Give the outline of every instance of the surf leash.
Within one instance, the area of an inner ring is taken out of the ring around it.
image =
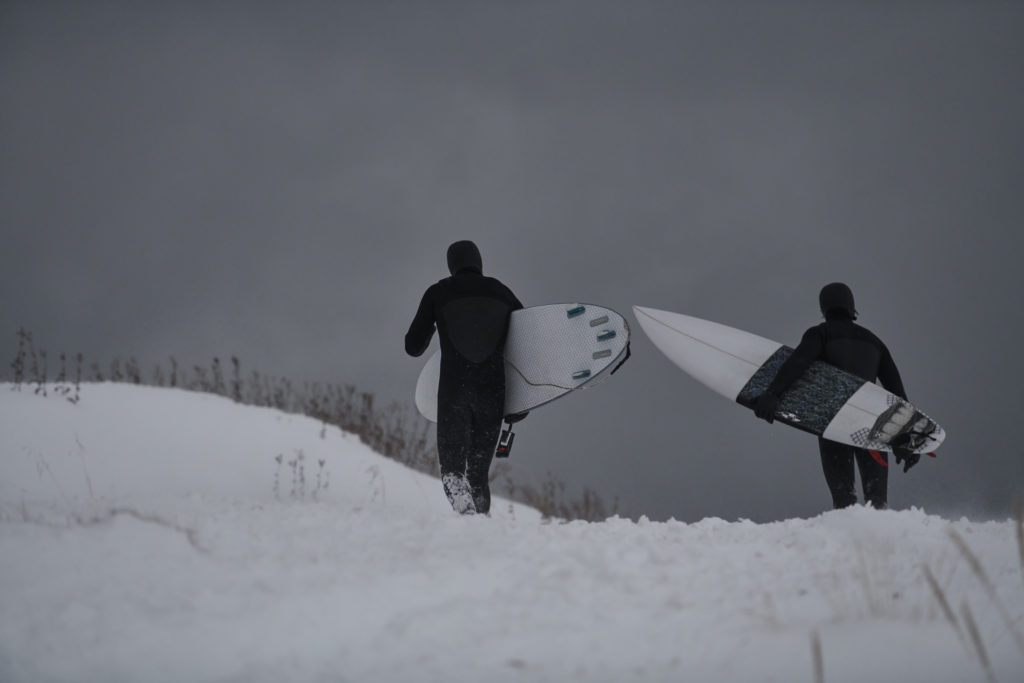
[[[882,457],[881,452],[877,450],[869,450],[868,452],[875,461],[881,465],[887,467],[888,465]],[[935,459],[937,456],[935,452],[928,452],[924,454]]]
[[[505,428],[501,431],[495,453],[495,457],[500,458],[508,458],[514,441],[514,436],[512,423],[505,421]]]

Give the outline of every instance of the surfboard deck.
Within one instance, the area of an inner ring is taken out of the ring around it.
[[[911,404],[880,387],[823,362],[815,361],[781,398],[775,418],[780,422],[827,439],[872,450],[891,451],[897,447],[920,453],[934,451],[944,440],[945,432],[938,424]],[[659,350],[678,366],[710,389],[748,408],[770,383],[794,349],[771,340],[721,324],[681,314],[634,306],[634,313],[641,327]]]
[[[574,391],[599,384],[623,362],[629,346],[629,325],[623,316],[611,309],[591,304],[561,303],[530,307],[512,312],[504,352],[506,384],[505,411],[506,415],[532,410]],[[418,379],[415,392],[415,400],[418,410],[429,420],[437,422],[437,393],[440,376],[441,353],[437,350],[427,362]]]

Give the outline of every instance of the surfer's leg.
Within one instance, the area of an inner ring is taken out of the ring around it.
[[[865,502],[878,509],[887,509],[887,478],[888,468],[875,460],[867,450],[858,448],[855,451],[857,464],[860,473]],[[878,454],[887,463],[887,452],[882,451]]]
[[[469,452],[472,428],[472,412],[464,397],[454,392],[445,391],[443,383],[439,391],[437,437],[437,444],[441,479],[446,494],[454,510],[462,514],[474,511],[470,487],[466,477],[467,471],[467,456]]]
[[[490,506],[489,471],[493,458],[503,418],[505,386],[504,381],[504,360],[498,356],[490,363],[491,371],[479,387],[473,406],[472,444],[467,455],[467,478],[472,489],[475,506],[478,512],[488,513]]]
[[[855,484],[854,455],[852,447],[825,439],[819,439],[819,448],[824,475],[832,497],[834,509],[838,509],[851,506],[857,503]]]
[[[479,424],[474,434],[474,446],[468,458],[467,465],[467,478],[471,486],[476,510],[482,513],[488,512],[490,507],[489,470],[493,458],[501,423],[500,419],[496,422],[490,421],[485,424]]]
[[[489,469],[493,454],[493,449],[491,455],[477,454],[471,456],[467,473],[467,479],[471,488],[474,504],[476,511],[485,514],[489,512],[491,499],[489,485]]]

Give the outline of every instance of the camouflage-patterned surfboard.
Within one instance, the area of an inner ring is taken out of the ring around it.
[[[933,452],[942,442],[946,433],[937,423],[908,402],[872,383],[817,360],[782,396],[776,415],[778,421],[830,440],[879,451],[903,448],[919,453]],[[634,312],[642,328],[652,341],[669,359],[708,388],[748,408],[772,380],[793,349],[762,337],[710,321],[675,313],[634,306]]]

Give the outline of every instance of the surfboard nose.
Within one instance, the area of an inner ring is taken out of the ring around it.
[[[633,310],[640,325],[652,343],[671,361],[702,384],[733,401],[756,370],[780,345],[775,342],[714,322],[682,314],[634,305]]]

